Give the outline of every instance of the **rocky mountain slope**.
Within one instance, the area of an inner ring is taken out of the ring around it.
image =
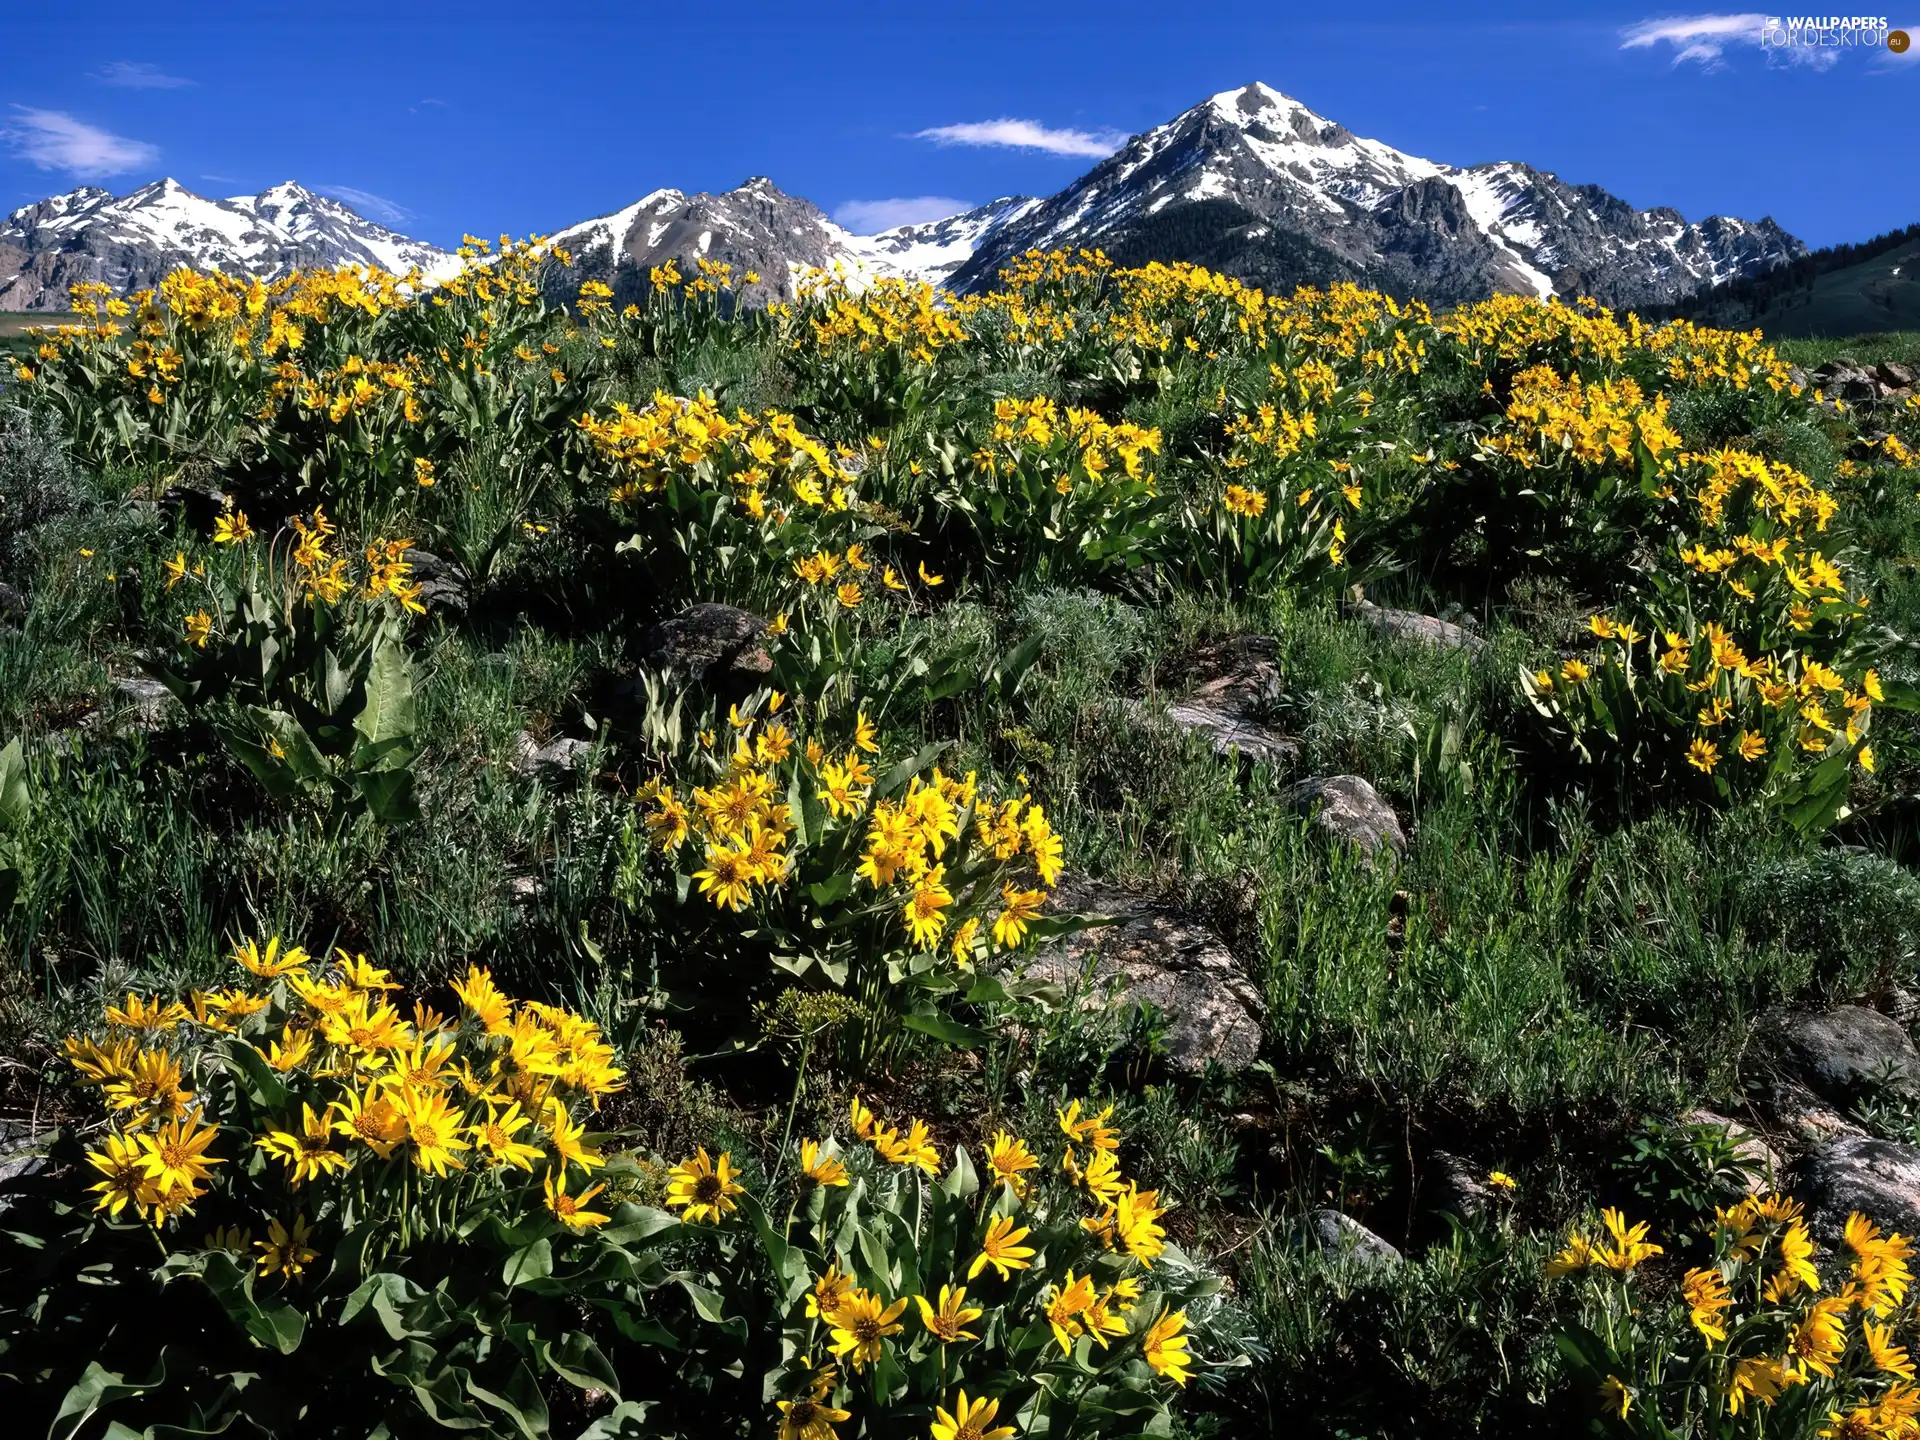
[[[402,274],[415,267],[432,278],[458,272],[459,260],[449,252],[365,219],[345,204],[288,181],[255,195],[211,200],[165,178],[118,198],[100,187],[82,187],[17,210],[0,223],[0,311],[65,311],[69,285],[86,281],[103,282],[123,291],[152,285],[180,265],[269,278],[300,265],[366,264]]]

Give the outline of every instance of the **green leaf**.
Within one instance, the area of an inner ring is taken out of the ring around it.
[[[549,1278],[553,1275],[553,1262],[550,1241],[543,1237],[519,1249],[510,1256],[503,1267],[501,1280],[510,1288]]]
[[[620,1397],[619,1379],[612,1366],[590,1337],[581,1331],[569,1331],[557,1345],[542,1345],[542,1356],[549,1368],[580,1389],[605,1391],[617,1401]]]
[[[166,1352],[164,1346],[156,1359],[152,1375],[144,1380],[129,1380],[121,1373],[106,1370],[97,1360],[90,1363],[79,1380],[68,1391],[48,1432],[48,1440],[66,1440],[75,1435],[102,1406],[132,1395],[159,1388],[166,1382]]]
[[[985,1031],[956,1021],[937,1013],[912,1013],[904,1017],[902,1022],[905,1027],[931,1036],[957,1048],[973,1049],[985,1046],[992,1039]]]
[[[16,737],[0,750],[0,832],[22,833],[26,829],[32,810],[32,797],[20,740]]]
[[[809,886],[809,893],[815,904],[823,907],[844,899],[852,893],[855,877],[852,873],[843,871],[834,874],[826,880]]]
[[[285,1112],[289,1106],[289,1096],[284,1082],[254,1047],[236,1037],[224,1048],[232,1067],[244,1080],[253,1100],[270,1111]]]
[[[393,742],[410,739],[416,732],[417,720],[410,661],[404,646],[388,637],[375,644],[364,687],[365,703],[354,719],[354,728],[361,738],[361,749],[377,753],[383,758],[401,753]],[[355,768],[374,768],[371,764],[363,765],[356,750]]]

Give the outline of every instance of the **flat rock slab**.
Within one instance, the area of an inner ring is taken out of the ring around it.
[[[1904,1028],[1890,1017],[1864,1007],[1843,1004],[1826,1011],[1791,1015],[1780,1023],[1778,1036],[1784,1059],[1812,1091],[1832,1103],[1843,1106],[1884,1086],[1909,1095],[1920,1089],[1920,1055]]]
[[[1356,1262],[1363,1268],[1374,1271],[1394,1268],[1404,1263],[1404,1257],[1396,1247],[1354,1219],[1334,1209],[1324,1208],[1309,1213],[1306,1224],[1309,1239],[1330,1259],[1345,1258]]]
[[[1397,861],[1407,853],[1407,840],[1394,810],[1366,780],[1356,775],[1311,778],[1287,789],[1284,801],[1312,819],[1319,829],[1335,841],[1350,842],[1371,858],[1386,850]]]
[[[1353,612],[1358,619],[1380,633],[1419,642],[1441,649],[1456,649],[1476,653],[1485,648],[1485,640],[1455,623],[1419,613],[1377,606],[1363,600],[1355,606]]]
[[[1201,736],[1217,755],[1255,762],[1273,762],[1291,760],[1299,754],[1298,742],[1245,717],[1238,711],[1193,701],[1183,701],[1168,706],[1161,717],[1136,702],[1136,714],[1148,719],[1161,719],[1183,733]]]
[[[1834,1140],[1805,1154],[1794,1171],[1792,1193],[1807,1206],[1809,1227],[1829,1244],[1838,1239],[1849,1215],[1857,1211],[1885,1227],[1909,1236],[1920,1234],[1920,1149],[1863,1135]]]
[[[1775,1081],[1764,1093],[1761,1104],[1769,1112],[1774,1129],[1804,1146],[1818,1146],[1840,1138],[1865,1137],[1865,1131],[1806,1087],[1790,1079],[1782,1078]]]
[[[1213,1062],[1230,1071],[1242,1070],[1257,1060],[1263,1039],[1264,1000],[1219,937],[1197,923],[1118,888],[1083,880],[1069,880],[1055,891],[1054,907],[1084,914],[1124,917],[1114,924],[1079,932],[1036,950],[1024,973],[1070,987],[1080,984],[1090,962],[1092,987],[1082,1005],[1094,1011],[1108,1006],[1108,987],[1116,983],[1122,1000],[1151,1002],[1165,1017],[1168,1065],[1184,1074],[1199,1075]]]

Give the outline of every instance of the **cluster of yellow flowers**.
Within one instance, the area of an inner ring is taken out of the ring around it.
[[[882,277],[857,294],[850,291],[842,277],[822,275],[802,287],[802,299],[818,302],[804,307],[806,332],[794,334],[788,343],[795,352],[809,346],[823,353],[846,348],[863,355],[888,348],[902,351],[919,364],[930,365],[939,351],[967,339],[966,328],[930,286]]]
[[[1510,457],[1526,468],[1552,461],[1563,453],[1588,466],[1623,463],[1633,456],[1637,442],[1664,471],[1681,447],[1681,436],[1668,424],[1668,402],[1663,394],[1648,401],[1637,382],[1627,376],[1586,384],[1577,374],[1563,377],[1548,365],[1528,367],[1515,378],[1505,417],[1512,429],[1486,438],[1484,448],[1492,454]]]
[[[1058,437],[1070,442],[1070,462],[1058,470],[1054,483],[1060,494],[1071,494],[1078,476],[1096,484],[1118,463],[1122,474],[1151,488],[1156,478],[1145,457],[1161,453],[1161,431],[1128,423],[1110,424],[1092,410],[1069,407],[1063,412],[1053,399],[1041,396],[1025,400],[1005,398],[996,401],[989,443],[976,450],[972,458],[979,469],[989,475],[1017,470],[1035,454],[1049,450]]]
[[[819,1327],[828,1362],[813,1366],[814,1382],[806,1396],[778,1402],[782,1440],[831,1440],[850,1413],[829,1404],[843,1365],[860,1374],[881,1360],[889,1346],[914,1344],[905,1319],[911,1304],[929,1341],[946,1349],[982,1339],[971,1327],[987,1315],[990,1301],[969,1305],[969,1291],[990,1269],[1001,1284],[1034,1266],[1038,1253],[1018,1216],[997,1207],[985,1219],[974,1254],[965,1262],[964,1285],[942,1285],[937,1296],[911,1293],[892,1299],[863,1287],[837,1261],[826,1265],[805,1296],[805,1317]],[[1118,1245],[1148,1270],[1165,1249],[1157,1193],[1120,1180],[1115,1163],[1119,1134],[1110,1126],[1111,1106],[1096,1116],[1083,1116],[1077,1099],[1057,1115],[1067,1143],[1061,1170],[1097,1207],[1098,1214],[1079,1223],[1110,1251]],[[1139,1277],[1125,1273],[1104,1289],[1070,1268],[1041,1293],[1036,1303],[1064,1355],[1083,1334],[1104,1350],[1129,1333],[1126,1317],[1144,1294]],[[703,1147],[668,1173],[668,1201],[688,1224],[717,1224],[736,1211],[744,1191],[728,1153],[713,1159]],[[884,1124],[857,1095],[848,1107],[851,1131],[885,1164],[939,1179],[941,1161],[923,1120],[901,1127]],[[1164,1308],[1140,1335],[1141,1357],[1154,1373],[1183,1386],[1191,1374],[1186,1312]],[[1028,1201],[1041,1162],[1023,1139],[1002,1130],[995,1133],[986,1157],[988,1179],[1018,1202]],[[969,1401],[963,1388],[952,1414],[943,1409],[931,1428],[936,1440],[982,1440],[985,1435],[1012,1436],[1012,1429],[985,1430],[998,1413],[994,1402]],[[847,1188],[853,1180],[834,1142],[802,1141],[799,1182],[806,1187]],[[1074,1144],[1089,1146],[1089,1161],[1083,1168],[1074,1159]]]
[[[998,803],[979,794],[973,773],[960,781],[934,770],[930,780],[914,776],[900,799],[871,800],[875,779],[869,759],[880,751],[875,730],[864,714],[857,715],[852,745],[836,759],[814,738],[801,745],[779,714],[785,699],[773,691],[765,718],[732,709],[733,751],[715,785],[691,787],[684,799],[670,782],[656,778],[641,793],[647,828],[657,848],[671,856],[692,842],[702,846],[702,867],[692,873],[701,893],[721,908],[739,912],[761,891],[777,889],[788,880],[794,863],[787,847],[796,828],[793,787],[809,788],[833,822],[866,822],[863,853],[853,874],[878,891],[897,894],[901,921],[914,947],[931,951],[946,930],[957,897],[948,884],[947,848],[962,837],[962,823],[972,811],[974,848],[1002,868],[1025,856],[1041,884],[1028,889],[1004,879],[989,928],[995,947],[1011,950],[1021,944],[1063,867],[1062,844],[1039,805],[1026,796]],[[951,936],[952,953],[964,967],[982,948],[982,913],[974,913]]]
[[[1886,1440],[1920,1434],[1920,1392],[1909,1353],[1894,1342],[1894,1317],[1905,1305],[1913,1281],[1913,1243],[1900,1234],[1885,1234],[1859,1212],[1849,1216],[1842,1234],[1850,1259],[1843,1283],[1827,1293],[1800,1203],[1784,1197],[1752,1195],[1716,1212],[1713,1234],[1718,1260],[1688,1269],[1680,1281],[1679,1299],[1705,1350],[1688,1379],[1705,1383],[1729,1416],[1768,1407],[1790,1388],[1827,1381],[1840,1404],[1819,1434],[1832,1440]],[[1603,1211],[1604,1235],[1575,1234],[1545,1269],[1551,1279],[1593,1270],[1625,1282],[1641,1264],[1665,1251],[1647,1239],[1647,1224],[1628,1226],[1618,1210]],[[1603,1403],[1625,1419],[1641,1390],[1630,1378],[1612,1373],[1603,1384]],[[1682,1368],[1670,1355],[1645,1381],[1654,1389]],[[1850,1356],[1849,1314],[1860,1311],[1859,1349]],[[1749,1314],[1740,1315],[1734,1287],[1751,1291]]]
[[[771,409],[759,417],[739,409],[730,417],[705,393],[691,400],[659,392],[648,407],[637,411],[621,402],[604,418],[585,412],[577,423],[597,454],[622,478],[610,497],[619,504],[659,491],[674,473],[691,473],[696,480],[730,485],[744,508],[756,518],[783,519],[791,503],[814,509],[848,510],[855,502],[853,477],[843,471],[826,445],[800,431],[792,416]],[[777,479],[783,484],[769,497]]]
[[[605,1162],[586,1146],[568,1107],[575,1098],[593,1103],[622,1088],[622,1074],[596,1026],[562,1007],[508,1000],[477,967],[455,988],[471,1017],[461,1025],[416,1002],[409,1022],[389,996],[400,987],[363,957],[337,950],[330,964],[275,939],[242,943],[232,957],[243,978],[224,990],[191,992],[186,1003],[133,995],[104,1009],[105,1034],[68,1037],[64,1051],[86,1083],[101,1087],[116,1127],[87,1159],[102,1178],[92,1186],[97,1210],[115,1218],[129,1210],[157,1228],[191,1211],[228,1158],[208,1153],[223,1129],[206,1114],[206,1097],[187,1086],[191,1070],[218,1042],[245,1047],[300,1100],[300,1110],[254,1137],[254,1146],[281,1166],[286,1191],[403,1153],[419,1171],[438,1178],[465,1169],[472,1154],[487,1168],[529,1172],[542,1161],[550,1212],[575,1229],[595,1221],[570,1211],[565,1178],[569,1165],[588,1173]],[[258,1250],[260,1271],[296,1274],[315,1252],[305,1246],[308,1221],[272,1216],[268,1242],[223,1236],[223,1248]]]

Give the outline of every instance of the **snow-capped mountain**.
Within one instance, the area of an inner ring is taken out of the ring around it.
[[[791,298],[805,270],[840,268],[857,288],[866,279],[881,275],[920,279],[939,286],[993,236],[1043,202],[1029,197],[1008,197],[943,220],[899,227],[869,236],[855,235],[836,223],[809,201],[783,193],[765,177],[753,177],[731,192],[689,194],[673,189],[655,190],[619,211],[558,230],[550,239],[576,257],[575,272],[555,279],[568,286],[588,277],[609,282],[623,302],[645,285],[648,269],[673,259],[689,277],[698,258],[731,264],[737,280],[749,271],[761,279],[742,291],[750,302]]]
[[[1514,160],[1460,167],[1420,158],[1355,134],[1263,84],[1223,92],[1137,137],[1051,198],[1007,197],[948,218],[860,236],[760,176],[724,193],[654,190],[621,210],[560,229],[552,238],[576,255],[580,268],[553,279],[560,299],[585,278],[606,279],[624,304],[646,288],[648,269],[674,258],[688,276],[703,256],[760,277],[742,292],[748,304],[791,298],[804,270],[839,266],[856,285],[876,275],[904,276],[967,293],[991,287],[999,269],[1028,248],[1099,246],[1120,263],[1187,259],[1274,291],[1351,279],[1443,305],[1499,292],[1595,297],[1612,306],[1658,305],[1806,254],[1805,246],[1774,223],[1715,216],[1693,224],[1668,207],[1642,211],[1592,185],[1573,185]],[[22,208],[0,225],[0,309],[63,310],[69,284],[98,279],[123,290],[151,284],[179,264],[268,276],[300,264],[367,264],[439,277],[459,269],[454,255],[363,219],[347,206],[288,182],[257,195],[210,201],[164,179],[121,198],[89,186]]]
[[[83,187],[17,210],[0,223],[0,310],[64,311],[70,284],[99,280],[123,291],[153,285],[180,265],[269,278],[301,265],[369,265],[403,275],[415,266],[432,279],[458,271],[459,257],[362,218],[346,204],[287,181],[255,195],[210,200],[166,178],[119,197],[99,187]]]
[[[1753,222],[1716,216],[1694,225],[1670,208],[1640,211],[1594,186],[1574,186],[1516,161],[1457,167],[1417,157],[1355,134],[1262,83],[1217,94],[1129,143],[1060,192],[999,231],[952,274],[955,289],[984,289],[1008,260],[1028,248],[1098,246],[1120,260],[1192,259],[1271,288],[1341,279],[1362,280],[1442,304],[1493,293],[1590,294],[1614,306],[1666,302],[1730,276],[1750,274],[1807,252],[1770,219]]]

